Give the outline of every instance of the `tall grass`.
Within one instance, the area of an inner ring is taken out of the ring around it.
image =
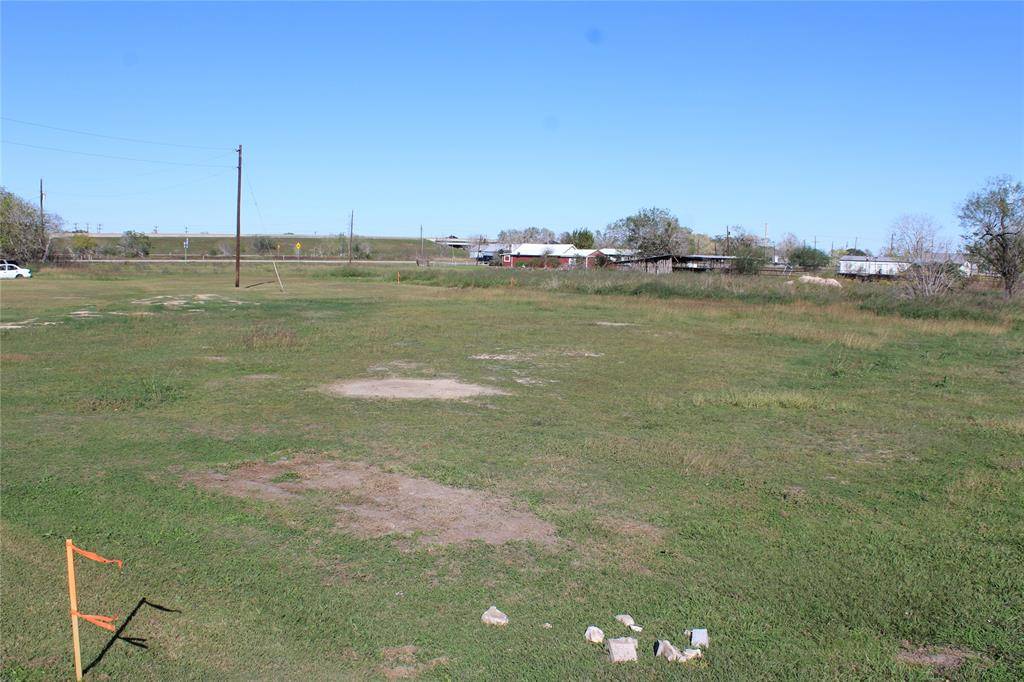
[[[397,281],[399,271],[403,283],[456,288],[518,288],[581,294],[669,299],[726,300],[762,304],[782,304],[804,302],[819,306],[850,302],[866,312],[917,319],[956,320],[984,322],[1004,322],[1007,317],[1024,318],[1024,302],[1018,300],[1007,303],[995,292],[984,290],[963,290],[943,298],[914,300],[900,297],[888,283],[844,281],[842,289],[786,284],[787,278],[775,276],[747,276],[717,273],[676,273],[660,276],[608,270],[574,271],[554,271],[496,268],[414,268],[399,270],[391,268],[345,267],[313,271],[314,278],[354,278],[381,281]]]

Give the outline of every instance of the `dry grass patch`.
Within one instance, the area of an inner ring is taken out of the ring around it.
[[[359,537],[376,538],[397,535],[416,538],[420,544],[456,544],[475,541],[498,545],[514,541],[529,541],[549,546],[557,540],[554,527],[505,497],[484,491],[451,487],[426,479],[385,472],[373,466],[356,462],[297,460],[282,460],[272,463],[248,463],[224,473],[209,471],[187,475],[185,479],[200,487],[238,497],[280,502],[296,500],[310,491],[324,494],[323,499],[333,507],[338,527]]]
[[[947,646],[915,646],[907,642],[903,642],[901,649],[897,655],[897,660],[910,665],[930,667],[936,675],[945,675],[953,672],[964,664],[968,659],[979,658],[979,654],[966,649]]]
[[[766,409],[773,408],[810,410],[815,409],[835,409],[835,404],[807,393],[795,391],[776,391],[756,390],[742,391],[733,389],[717,394],[695,394],[692,399],[693,404],[698,407],[711,406],[720,406],[737,407],[747,409]]]

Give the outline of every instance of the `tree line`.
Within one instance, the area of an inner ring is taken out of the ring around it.
[[[616,247],[635,250],[641,256],[711,253],[735,256],[735,269],[740,272],[757,272],[767,259],[767,243],[739,226],[730,226],[723,235],[705,235],[683,225],[671,211],[652,206],[610,223],[603,230],[577,229],[557,235],[550,229],[538,227],[500,231],[497,241],[509,243],[570,243],[581,249]],[[958,212],[965,252],[979,265],[1001,278],[1007,298],[1019,289],[1024,273],[1024,184],[1007,176],[993,178],[981,189],[968,196],[959,207]],[[0,187],[0,257],[23,262],[46,260],[51,256],[51,239],[63,229],[64,220],[53,212],[41,213],[38,206]],[[952,251],[950,245],[939,238],[940,226],[928,216],[910,215],[898,218],[893,224],[890,246],[883,254],[913,263],[916,273],[930,282],[925,289],[941,286],[941,270],[935,270],[934,254]],[[812,268],[825,267],[831,255],[803,243],[790,233],[773,245],[774,252],[796,266]],[[142,232],[125,231],[115,249],[125,256],[147,256],[150,251],[150,238]],[[90,235],[74,234],[70,248],[78,255],[87,255],[97,250],[97,243]],[[268,252],[277,245],[270,238],[256,238],[256,251]],[[848,249],[843,252],[853,255],[869,255],[867,251]],[[353,257],[370,257],[368,252]]]

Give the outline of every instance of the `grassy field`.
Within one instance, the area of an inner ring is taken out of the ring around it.
[[[932,315],[897,301],[881,284],[791,293],[780,280],[628,277],[435,269],[399,271],[284,267],[286,294],[269,285],[235,291],[228,267],[53,270],[2,285],[2,547],[0,559],[2,675],[6,679],[66,679],[71,670],[63,543],[67,536],[86,549],[127,561],[123,570],[79,560],[80,610],[125,617],[142,598],[173,611],[141,606],[122,635],[146,639],[147,650],[116,640],[86,674],[114,679],[434,679],[931,679],[1020,679],[1024,673],[1024,320],[1020,306],[1000,307],[992,292],[970,292]],[[456,379],[503,392],[457,400],[369,400],[335,395],[323,387],[341,380]],[[582,634],[591,623],[618,637],[617,613],[630,613],[642,626],[639,662],[614,666]],[[682,645],[688,627],[708,627],[712,645],[700,663],[670,664],[649,654],[656,637]],[[90,665],[109,642],[109,633],[83,623],[83,659]],[[507,629],[482,626],[479,615],[493,603],[511,617]],[[271,278],[273,272],[247,267],[243,285]]]

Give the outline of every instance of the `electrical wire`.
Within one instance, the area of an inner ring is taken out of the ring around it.
[[[149,189],[133,192],[113,194],[84,194],[57,192],[57,197],[91,198],[100,199],[110,199],[126,197],[165,191],[201,182],[228,174],[223,170],[211,174],[200,178],[196,178],[165,187]]]
[[[266,231],[265,224],[264,220],[251,183],[247,174],[245,180],[250,193],[251,198],[256,209],[260,222],[261,228],[264,232]]]
[[[7,144],[36,149],[102,158],[169,165],[218,168],[234,168],[234,166],[207,164],[148,159],[85,152],[18,142],[4,139],[0,140],[3,144]]]
[[[0,120],[47,129],[76,134],[115,140],[172,147],[209,150],[228,151],[234,152],[235,150],[229,150],[219,147],[205,146],[163,142],[134,138],[115,136],[48,125],[12,118],[4,116],[0,116]]]

